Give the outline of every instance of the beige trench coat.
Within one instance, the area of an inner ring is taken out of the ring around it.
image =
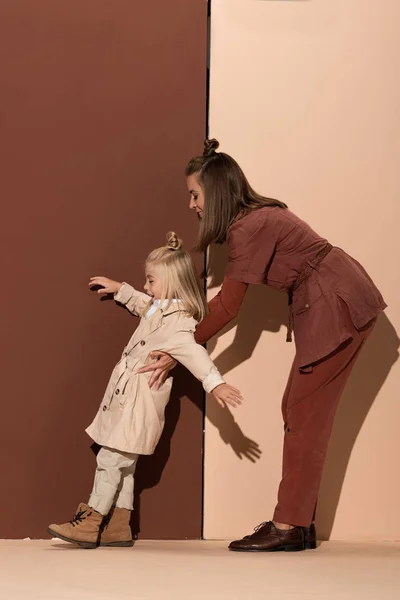
[[[165,420],[164,411],[169,400],[173,379],[169,378],[158,391],[149,388],[148,382],[149,374],[137,374],[137,370],[144,366],[150,352],[156,350],[167,352],[188,369],[195,377],[201,381],[206,392],[210,392],[224,381],[205,349],[195,342],[194,335],[197,322],[194,318],[188,317],[174,303],[164,310],[160,310],[150,319],[142,318],[140,324],[123,352],[121,359],[114,369],[96,417],[86,431],[93,440],[100,445],[125,452],[148,455],[153,453],[162,433]],[[149,303],[149,297],[124,283],[115,298],[117,302],[123,304],[134,315],[141,316]]]

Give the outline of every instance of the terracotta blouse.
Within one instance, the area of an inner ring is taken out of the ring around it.
[[[299,363],[303,367],[310,365],[327,356],[352,337],[353,331],[349,324],[344,311],[348,311],[355,329],[361,329],[387,307],[381,294],[361,265],[339,248],[335,248],[316,266],[316,256],[327,245],[327,240],[321,237],[289,210],[276,207],[264,207],[253,211],[235,221],[228,230],[227,241],[229,248],[229,259],[221,292],[209,303],[210,312],[196,329],[196,341],[200,343],[206,342],[236,316],[246,293],[249,284],[264,284],[287,293],[308,264],[313,268],[311,274],[294,292],[292,307],[294,323],[294,334]]]

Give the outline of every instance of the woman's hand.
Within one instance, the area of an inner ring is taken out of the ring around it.
[[[88,284],[90,288],[98,288],[96,293],[103,295],[111,294],[115,294],[119,292],[120,288],[122,287],[122,283],[115,281],[105,277],[100,276],[96,276],[91,278]]]
[[[178,363],[169,355],[163,352],[158,351],[154,351],[149,353],[149,358],[157,361],[138,370],[137,373],[142,373],[153,372],[148,382],[151,389],[155,383],[155,389],[158,390],[168,377],[170,372]]]
[[[227,404],[235,408],[241,405],[243,398],[239,390],[227,384],[223,384],[218,386],[211,392],[214,397],[219,405],[223,407]]]

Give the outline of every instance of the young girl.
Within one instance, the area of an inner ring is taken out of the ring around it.
[[[151,351],[164,351],[181,363],[197,378],[201,381],[206,392],[211,393],[220,405],[230,404],[233,408],[241,404],[241,396],[238,390],[226,384],[204,348],[195,342],[194,335],[197,324],[207,313],[205,297],[196,276],[192,259],[174,233],[168,233],[166,246],[153,250],[146,262],[146,294],[137,291],[126,283],[119,283],[103,277],[95,277],[90,280],[89,287],[100,287],[99,294],[114,294],[115,301],[125,306],[132,314],[141,317],[141,321],[113,371],[97,415],[86,431],[92,439],[102,447],[97,457],[97,466],[93,490],[87,505],[81,502],[72,521],[61,525],[52,525],[47,529],[51,535],[86,548],[95,548],[99,546],[132,546],[133,542],[129,522],[133,506],[134,474],[139,454],[148,455],[153,453],[160,438],[164,424],[164,412],[170,396],[172,377],[157,390],[149,388],[148,375],[136,373],[144,366]]]

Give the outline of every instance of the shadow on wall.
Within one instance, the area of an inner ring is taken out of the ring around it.
[[[174,373],[174,382],[169,403],[166,408],[165,417],[165,426],[162,435],[154,453],[148,456],[141,456],[138,462],[135,475],[135,484],[134,509],[132,513],[131,523],[133,536],[137,538],[140,532],[141,514],[141,498],[144,491],[157,486],[160,482],[171,452],[171,441],[179,419],[181,410],[181,402],[185,402],[189,400],[185,394],[193,387],[193,383],[191,374],[179,365]],[[203,400],[202,395],[198,394],[195,399],[190,398],[199,409],[203,412]]]
[[[237,318],[229,324],[206,345],[209,353],[214,352],[219,337],[236,327],[235,336],[232,344],[220,353],[215,360],[216,365],[222,374],[225,374],[250,358],[264,331],[279,332],[282,327],[287,325],[288,315],[287,299],[285,295],[265,286],[250,286]],[[224,436],[228,437],[236,454],[241,458],[236,450],[242,447],[243,455],[252,460],[260,458],[261,454],[259,443],[246,437],[230,412],[222,410],[216,403],[210,402],[207,407],[207,416],[219,430],[222,439],[226,441]],[[227,260],[228,250],[227,245],[221,246],[211,246],[208,259],[208,282],[209,288],[218,287],[222,285]],[[229,412],[230,417],[228,419],[224,412]]]
[[[235,327],[237,327],[233,343],[218,356],[216,363],[222,373],[229,371],[250,358],[261,336],[263,331],[276,332],[280,331],[281,327],[286,327],[288,322],[288,304],[286,295],[271,288],[261,286],[249,286],[246,296],[237,319],[233,321],[207,344],[207,349],[210,353],[215,349],[218,337]],[[212,246],[210,251],[208,267],[209,287],[216,287],[222,285],[227,259],[227,246]]]
[[[320,539],[325,540],[330,538],[348,464],[354,444],[371,407],[399,355],[399,338],[393,326],[385,314],[382,313],[354,368],[341,400],[337,414],[330,444],[318,502],[317,525]],[[238,318],[224,330],[237,326],[234,342],[217,357],[216,363],[221,373],[226,373],[244,361],[250,358],[263,331],[276,332],[287,325],[287,300],[286,295],[265,286],[250,286]],[[227,258],[227,249],[223,246],[211,248],[209,259],[209,287],[221,286]],[[220,426],[220,416],[212,403],[208,408],[207,414]],[[234,428],[240,430],[233,418],[230,423],[224,422],[226,427],[231,428],[230,436],[235,437]],[[214,350],[216,343],[215,337],[207,346],[208,351]],[[257,449],[259,445],[252,441]]]
[[[316,520],[320,540],[329,540],[332,531],[347,468],[353,448],[363,424],[372,406],[392,367],[399,357],[399,338],[393,326],[385,314],[381,314],[376,325],[360,355],[353,370],[342,397],[336,416],[329,448],[319,496]]]
[[[140,532],[141,510],[141,498],[144,491],[157,486],[160,482],[171,452],[171,442],[181,413],[181,403],[190,400],[186,394],[193,386],[192,375],[179,365],[174,373],[174,382],[170,400],[167,406],[165,415],[166,419],[163,433],[155,451],[151,456],[140,456],[135,475],[135,488],[134,509],[131,522],[133,534],[137,537]],[[223,441],[231,446],[237,457],[241,459],[245,457],[254,463],[260,456],[260,452],[256,443],[244,435],[228,409],[223,409],[214,402],[210,403],[216,408],[207,416],[213,425],[217,427]],[[204,413],[204,402],[201,395],[198,401],[190,397],[195,406]]]

